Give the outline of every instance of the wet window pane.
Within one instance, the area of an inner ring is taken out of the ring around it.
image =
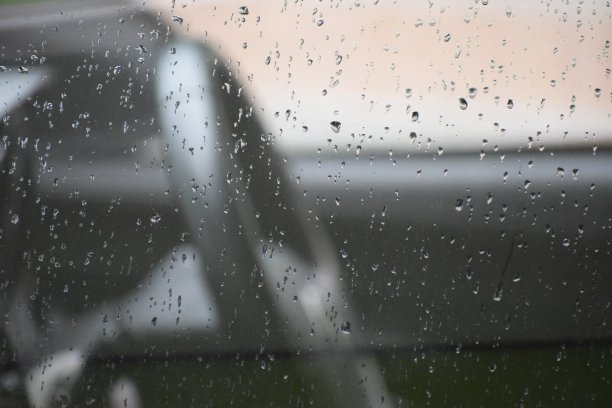
[[[612,99],[610,51],[612,11],[606,1],[502,2],[483,0],[399,2],[373,0],[257,2],[213,1],[93,2],[95,1],[0,1],[0,376],[0,406],[349,406],[608,406],[612,404],[610,311],[612,300]]]

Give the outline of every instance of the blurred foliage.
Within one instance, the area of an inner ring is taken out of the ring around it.
[[[563,347],[559,346],[465,350],[436,350],[385,352],[378,355],[390,391],[395,395],[399,407],[504,406],[612,406],[612,348],[600,345]],[[107,361],[90,364],[75,391],[78,405],[106,405],[110,387],[118,378],[127,377],[137,384],[145,407],[252,406],[273,407],[334,406],[334,399],[343,397],[333,393],[333,385],[342,380],[316,368],[325,356],[308,356],[278,357],[270,360],[268,356],[237,356],[233,358],[207,359],[195,357],[191,360],[167,358],[167,360],[118,362]]]

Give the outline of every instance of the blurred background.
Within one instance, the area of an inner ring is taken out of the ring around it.
[[[610,143],[605,133],[610,131],[609,57],[610,7],[606,2],[491,2],[485,5],[477,0],[454,2],[432,1],[399,2],[287,2],[283,5],[267,4],[247,5],[234,1],[185,3],[159,2],[146,3],[163,17],[182,38],[194,38],[219,51],[228,61],[256,106],[267,128],[278,136],[278,148],[283,151],[312,151],[330,144],[341,146],[360,144],[371,150],[405,149],[411,132],[416,132],[423,150],[435,151],[440,147],[450,151],[480,150],[483,138],[502,148],[526,147],[529,137],[548,148]],[[329,121],[342,122],[341,131],[336,134],[330,131]],[[184,21],[178,27],[170,20],[174,14]],[[461,109],[460,97],[466,101],[467,108]],[[239,13],[242,6],[248,8],[248,14]],[[419,112],[418,120],[412,121],[413,112]],[[362,137],[370,143],[357,143]]]
[[[612,97],[610,52],[612,9],[607,1],[272,1],[13,1],[0,1],[0,190],[0,304],[3,318],[0,383],[0,406],[490,406],[608,406],[612,404],[611,369],[612,241]]]

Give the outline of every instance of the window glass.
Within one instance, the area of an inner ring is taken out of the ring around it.
[[[253,2],[221,1],[4,1],[0,1],[0,336],[0,406],[364,406],[609,406],[612,402],[610,358],[612,285],[612,99],[610,51],[612,13],[609,1],[316,1]]]

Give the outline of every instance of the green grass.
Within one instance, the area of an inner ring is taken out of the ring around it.
[[[564,350],[558,347],[537,349],[528,349],[464,351],[457,354],[451,351],[425,353],[421,355],[414,354],[410,357],[402,354],[384,357],[382,362],[389,387],[404,401],[404,406],[424,406],[443,407],[458,406],[473,407],[550,406],[563,407],[612,407],[612,349],[604,347],[571,347]]]
[[[0,7],[4,5],[21,4],[29,3],[42,2],[46,0],[0,0]]]
[[[465,351],[457,353],[451,350],[439,351],[382,353],[378,356],[388,387],[396,399],[397,406],[412,407],[511,407],[515,406],[596,407],[612,407],[612,348],[603,346],[581,346],[564,349],[559,347]],[[323,357],[298,357],[267,360],[263,369],[260,361],[251,356],[245,359],[240,358],[210,361],[200,361],[194,357],[193,361],[169,361],[91,364],[74,392],[79,404],[106,405],[107,393],[112,383],[122,376],[128,377],[137,384],[145,407],[251,406],[266,407],[335,406],[330,401],[343,396],[335,395],[333,386],[338,380],[325,371],[317,371],[317,366]]]

